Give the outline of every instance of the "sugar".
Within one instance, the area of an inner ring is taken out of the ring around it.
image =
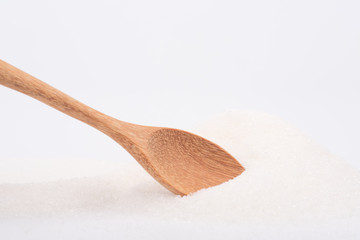
[[[151,219],[155,228],[159,222],[166,222],[169,228],[186,223],[195,226],[199,224],[209,224],[202,226],[235,226],[232,231],[237,231],[246,224],[249,236],[255,234],[258,230],[248,230],[260,224],[264,226],[276,223],[285,224],[307,224],[311,222],[323,223],[329,221],[340,220],[345,221],[342,226],[356,225],[351,236],[360,236],[359,231],[354,230],[360,221],[360,172],[316,143],[292,125],[276,117],[253,111],[232,111],[216,117],[198,126],[192,131],[217,143],[233,154],[246,169],[242,175],[224,184],[197,192],[189,196],[181,197],[172,194],[157,183],[135,162],[127,164],[120,164],[111,172],[96,176],[46,182],[28,183],[0,183],[0,219],[14,219],[26,217],[44,218],[48,217],[88,215],[93,216],[102,215],[102,219],[106,218],[128,221],[140,218],[135,224],[144,223],[145,219]],[[326,228],[322,234],[335,226],[340,227],[338,223]],[[72,167],[81,169],[81,165]],[[123,231],[130,231],[123,228],[119,227]],[[244,234],[245,228],[240,231]]]
[[[228,218],[234,221],[241,219],[247,220],[251,217],[263,219],[268,218],[282,220],[305,220],[317,218],[331,218],[345,216],[360,215],[360,176],[359,171],[326,150],[310,139],[299,130],[286,122],[266,114],[255,112],[231,112],[212,120],[198,129],[198,133],[218,143],[234,154],[239,161],[244,164],[246,170],[243,175],[232,181],[210,190],[202,191],[195,195],[194,198],[219,200],[226,208],[219,212],[223,218]],[[234,213],[241,214],[241,217],[236,217]]]

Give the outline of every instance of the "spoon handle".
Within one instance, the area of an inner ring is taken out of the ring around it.
[[[111,133],[111,123],[114,119],[80,102],[47,84],[5,62],[0,59],[0,84],[15,90],[21,92],[42,102],[70,116],[90,125],[107,134]]]

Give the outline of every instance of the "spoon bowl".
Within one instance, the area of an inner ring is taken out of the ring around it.
[[[227,181],[241,174],[245,169],[238,163],[236,159],[219,146],[201,137],[191,133],[176,129],[163,128],[154,132],[150,137],[148,141],[147,148],[149,159],[153,166],[166,182],[164,185],[173,192],[180,195],[186,195],[201,189],[217,185]]]

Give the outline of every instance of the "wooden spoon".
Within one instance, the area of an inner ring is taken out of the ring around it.
[[[236,159],[219,146],[201,137],[188,132],[176,129],[157,127],[142,126],[121,121],[106,115],[89,107],[41,81],[5,62],[0,60],[0,84],[23,93],[40,101],[103,132],[114,140],[127,150],[142,166],[149,174],[170,191],[176,194],[184,195],[225,182],[241,174],[245,169],[238,163]]]

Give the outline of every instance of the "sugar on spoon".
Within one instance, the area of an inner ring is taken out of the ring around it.
[[[201,137],[188,132],[176,129],[159,127],[152,127],[133,124],[115,119],[89,107],[56,89],[26,73],[5,62],[0,59],[0,84],[23,93],[44,103],[99,130],[113,139],[128,151],[153,178],[173,193],[181,195],[187,195],[203,188],[211,187],[227,181],[239,175],[245,170],[239,162],[227,152],[219,146]]]

